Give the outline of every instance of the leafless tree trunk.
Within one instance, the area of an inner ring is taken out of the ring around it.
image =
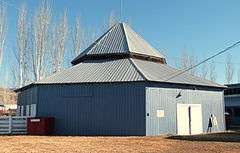
[[[226,70],[225,71],[226,83],[229,84],[231,83],[233,79],[234,69],[234,68],[231,62],[232,62],[232,55],[230,54],[229,53],[226,57]]]
[[[210,78],[209,79],[213,82],[215,82],[217,78],[216,70],[215,66],[216,67],[214,62],[211,62],[209,68],[209,76]]]
[[[51,51],[53,67],[53,73],[55,73],[61,70],[63,64],[65,51],[67,39],[68,33],[68,27],[67,14],[65,11],[64,15],[58,24],[53,27],[53,32],[52,36],[53,36],[52,40],[53,44],[53,49]]]
[[[196,63],[197,65],[197,58],[193,55],[190,56],[186,51],[182,51],[180,58],[180,60],[179,64],[177,64],[181,70],[194,66]],[[198,69],[196,68],[194,68],[189,71],[187,72],[192,75],[197,75],[198,71]]]
[[[179,67],[181,70],[188,68],[190,66],[189,57],[189,56],[186,51],[182,51],[181,54],[180,58]]]
[[[110,13],[109,20],[109,28],[111,28],[113,26],[118,23],[118,21],[117,17],[116,17],[114,12],[113,11]]]
[[[27,17],[27,11],[25,6],[22,6],[18,13],[17,30],[17,51],[18,49],[17,59],[19,66],[19,83],[20,87],[24,86],[26,82],[26,54],[28,42],[28,36],[27,38],[28,33],[27,31],[28,27],[27,26],[27,21],[26,15]]]
[[[33,46],[31,50],[32,58],[32,67],[34,75],[34,80],[37,81],[44,77],[44,76],[46,73],[46,66],[45,64],[48,46],[49,39],[48,34],[49,30],[49,26],[51,18],[51,10],[49,4],[44,1],[43,1],[35,13],[33,20],[32,27],[32,34],[33,32],[32,44]]]
[[[5,8],[2,4],[0,7],[0,48],[1,46],[0,51],[0,64],[2,63],[3,53],[3,52],[5,46],[5,42],[7,29],[7,23],[6,19],[7,21],[6,12],[6,6]]]
[[[209,69],[206,63],[204,63],[201,67],[200,77],[204,79],[206,79],[208,75]]]
[[[81,50],[82,44],[82,38],[83,34],[82,36],[82,31],[80,23],[80,17],[78,17],[77,16],[76,21],[73,37],[73,45],[74,55],[75,57],[79,55]]]
[[[190,55],[192,56],[189,56],[189,66],[192,67],[197,64],[197,59],[194,55]],[[197,67],[193,68],[192,68],[189,73],[192,75],[197,75],[198,71]]]

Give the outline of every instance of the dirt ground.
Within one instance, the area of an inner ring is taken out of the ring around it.
[[[109,137],[64,137],[50,136],[52,137],[44,136],[0,136],[0,153],[26,153],[24,152],[33,153],[48,153],[57,152],[61,153],[92,152],[127,152],[155,152],[159,153],[163,152],[180,153],[200,153],[207,152],[205,153],[213,152],[240,153],[240,142],[228,142],[220,141],[223,139],[219,139],[219,141],[213,141],[213,137],[211,134],[211,140],[201,141],[194,139],[194,140],[184,137],[185,140],[175,140],[180,138],[172,137]],[[225,135],[217,135],[218,138]],[[240,137],[237,133],[236,137]],[[204,136],[205,139],[208,136]]]

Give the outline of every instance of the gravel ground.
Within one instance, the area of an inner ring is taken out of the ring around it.
[[[53,137],[45,136],[0,136],[0,153],[26,153],[24,152],[32,153],[48,153],[57,152],[61,153],[90,152],[127,152],[155,152],[159,153],[163,152],[180,153],[196,153],[194,152],[202,153],[217,152],[240,153],[240,142],[226,142],[204,141],[177,140],[167,137],[67,137],[63,137],[51,136]]]

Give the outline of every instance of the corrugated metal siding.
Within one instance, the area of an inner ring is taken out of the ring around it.
[[[224,97],[225,101],[225,106],[229,107],[234,106],[232,107],[236,106],[240,106],[240,95],[229,95],[231,96],[226,96]]]
[[[225,131],[224,116],[224,108],[223,91],[211,91],[195,90],[183,89],[181,98],[175,98],[182,89],[166,88],[150,88],[146,88],[146,113],[148,113],[151,115],[146,117],[146,135],[174,134],[178,133],[177,132],[176,117],[176,109],[177,103],[196,104],[202,104],[203,126],[203,130],[205,133],[208,126],[208,121],[211,114],[214,114],[217,118],[218,123],[218,127],[213,127],[213,132]],[[161,109],[165,111],[165,117],[161,118],[156,118],[156,109]]]
[[[38,84],[51,83],[71,83],[92,82],[114,82],[135,81],[143,81],[144,79],[138,72],[135,68],[131,63],[129,59],[121,59],[117,60],[97,61],[94,61],[86,63],[81,63],[70,68],[66,70],[64,70],[38,82],[37,81]]]
[[[143,74],[149,81],[164,82],[177,83],[186,84],[199,85],[217,87],[225,87],[225,86],[209,81],[196,76],[191,75],[186,73],[184,73],[175,77],[170,80],[167,79],[177,74],[179,74],[180,71],[171,67],[167,65],[149,61],[136,59],[131,59],[136,66]]]
[[[37,87],[34,87],[24,90],[24,92],[20,92],[16,95],[18,96],[17,101],[17,105],[22,106],[24,106],[24,110],[26,110],[26,105],[35,104],[37,104],[38,98],[37,100],[38,96],[38,91]],[[24,114],[25,116],[25,113]]]
[[[115,83],[113,84],[107,83],[109,84],[94,84],[64,85],[45,85],[39,86],[39,91],[38,116],[50,116],[56,118],[56,125],[55,134],[66,135],[145,135],[145,89],[143,83],[125,83],[119,84]]]

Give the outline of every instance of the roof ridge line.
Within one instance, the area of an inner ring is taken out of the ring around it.
[[[95,49],[98,44],[99,46],[99,42],[109,34],[109,32],[113,30],[118,24],[116,24],[113,26],[108,30],[101,36],[98,38],[92,43],[88,46],[88,48],[92,46],[93,44],[93,47],[89,50],[87,50],[87,48],[76,57],[70,62],[73,64],[72,62],[79,58],[80,56],[84,56],[88,54],[86,53],[94,49],[94,47]]]
[[[125,27],[124,23],[121,23],[122,28],[126,42],[129,54],[130,53],[131,53],[129,46],[128,36],[127,38],[126,34]]]
[[[145,81],[150,81],[143,72],[136,64],[133,60],[132,58],[129,58],[130,63],[136,70],[141,76],[142,78],[143,76],[143,79],[147,80]]]
[[[121,23],[124,25],[124,32],[125,34],[125,30],[128,29],[133,33],[134,33],[136,37],[142,41],[147,45],[148,45],[148,47],[152,49],[152,51],[156,54],[158,54],[162,57],[160,58],[165,58],[165,56],[161,53],[154,47],[148,42],[145,40],[141,34],[136,32],[135,30],[130,27],[129,26],[129,25],[125,23]],[[129,40],[132,38],[128,39],[128,38],[126,34],[125,35],[126,39]],[[131,52],[129,46],[128,49],[129,47],[129,52]],[[131,41],[126,41],[129,42]]]

